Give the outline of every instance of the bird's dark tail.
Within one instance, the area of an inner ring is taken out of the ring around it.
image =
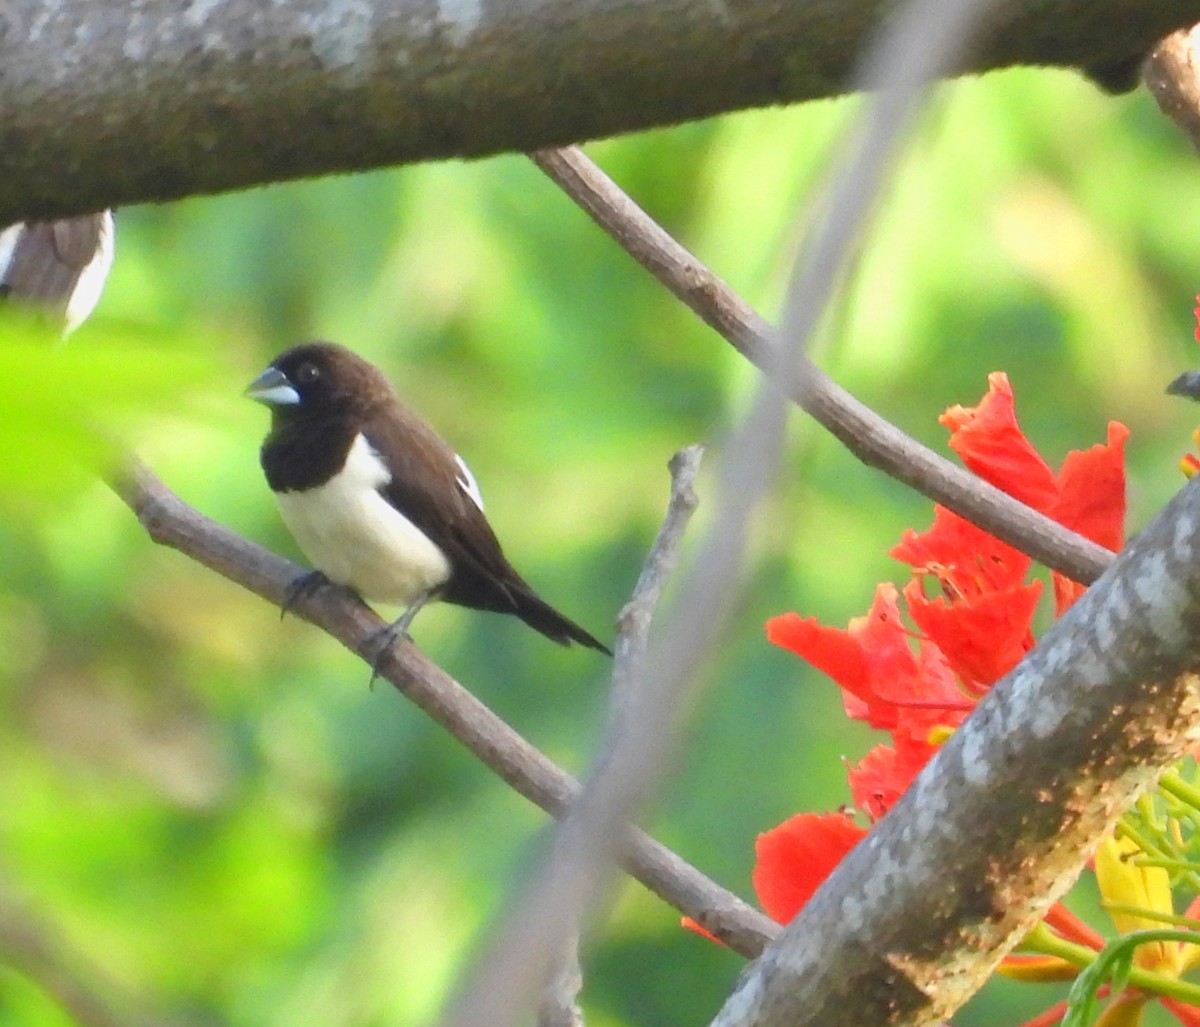
[[[568,645],[575,643],[600,651],[611,656],[611,650],[580,626],[561,614],[531,591],[521,593],[513,593],[518,605],[517,616],[534,629],[559,644]]]
[[[461,565],[440,596],[442,600],[472,608],[514,614],[535,630],[561,645],[568,646],[575,643],[612,655],[611,650],[583,628],[561,614],[538,596],[532,587],[506,561],[489,574],[482,573],[478,568],[468,564]]]

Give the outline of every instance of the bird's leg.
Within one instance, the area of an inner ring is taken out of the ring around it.
[[[297,603],[309,597],[322,587],[331,582],[320,570],[314,570],[298,576],[289,584],[285,592],[280,615],[281,620]]]
[[[394,643],[400,639],[408,636],[408,629],[416,615],[435,595],[431,590],[418,597],[399,618],[372,635],[367,641],[366,648],[376,650],[372,662],[372,672],[368,687],[373,685],[380,672],[382,661]]]

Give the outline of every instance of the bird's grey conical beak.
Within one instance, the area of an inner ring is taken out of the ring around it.
[[[245,391],[247,397],[265,404],[275,406],[298,405],[302,398],[284,373],[273,367],[268,367],[265,371],[252,381]]]
[[[1188,397],[1194,399],[1200,399],[1200,371],[1192,370],[1180,375],[1168,385],[1166,392],[1170,394]]]

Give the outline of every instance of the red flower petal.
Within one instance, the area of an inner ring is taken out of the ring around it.
[[[1107,443],[1095,445],[1085,450],[1069,452],[1058,476],[1059,497],[1053,507],[1047,512],[1060,523],[1114,552],[1122,547],[1126,502],[1125,487],[1124,444],[1130,433],[1128,428],[1118,421],[1108,423]]]
[[[909,782],[897,780],[897,751],[890,746],[880,744],[873,747],[862,760],[848,770],[848,782],[856,806],[874,822],[880,819],[901,795]]]
[[[1055,616],[1060,618],[1065,611],[1086,592],[1087,586],[1081,583],[1076,582],[1055,570],[1052,574],[1053,589],[1055,602]]]
[[[867,722],[880,729],[891,730],[897,723],[896,701],[911,695],[921,676],[917,657],[913,650],[910,632],[903,625],[899,611],[897,590],[892,583],[883,583],[877,586],[873,603],[866,617],[854,620],[849,627],[861,644],[867,666],[867,676],[864,690],[856,694],[868,707]]]
[[[951,729],[960,725],[976,704],[976,700],[964,693],[954,672],[945,656],[936,645],[924,640],[918,650],[918,671],[911,679],[881,683],[879,706],[888,701],[893,704],[895,723],[890,730],[897,745],[909,743],[927,744],[932,732],[938,729]]]
[[[860,643],[851,635],[850,631],[823,626],[814,617],[804,618],[795,613],[788,613],[769,619],[766,624],[767,638],[771,643],[791,651],[822,671],[844,688],[854,693],[864,692],[867,674],[866,662]]]
[[[878,745],[872,748],[862,760],[848,771],[849,784],[856,806],[868,815],[873,822],[882,818],[906,791],[916,776],[937,750],[936,746],[925,743],[908,742],[897,746]]]
[[[1030,557],[944,507],[936,506],[933,525],[925,532],[919,534],[909,529],[902,534],[901,541],[888,554],[912,566],[915,573],[933,575],[952,599],[1021,585],[1032,562]]]
[[[847,714],[856,719],[863,719],[877,729],[890,730],[898,724],[894,702],[880,697],[880,686],[893,688],[901,695],[907,694],[909,685],[919,674],[917,659],[912,650],[909,634],[901,623],[895,586],[886,582],[878,586],[872,607],[865,617],[853,618],[846,630],[822,626],[813,618],[802,618],[795,614],[787,614],[771,619],[767,624],[768,639],[794,652],[831,677],[842,687]]]
[[[1098,932],[1068,909],[1061,901],[1052,905],[1043,920],[1066,940],[1091,947],[1098,952],[1106,945],[1106,939]]]
[[[1114,420],[1108,424],[1107,443],[1068,453],[1058,477],[1060,492],[1058,500],[1048,513],[1063,525],[1114,551],[1122,546],[1126,501],[1124,462],[1124,444],[1130,430]],[[1056,612],[1060,616],[1087,590],[1085,586],[1055,572],[1053,576]]]
[[[1200,1009],[1191,1004],[1162,995],[1159,1000],[1164,1007],[1176,1017],[1184,1027],[1200,1027]]]
[[[941,597],[930,600],[926,598],[919,581],[911,581],[904,591],[910,615],[915,623],[942,652],[957,675],[972,693],[978,694],[1008,672],[1035,645],[1030,626],[1043,588],[1037,581],[1022,587],[980,594],[951,603]]]
[[[765,912],[779,923],[786,923],[792,919],[841,860],[867,832],[842,813],[798,814],[759,836],[755,845],[756,861],[752,877],[753,885],[760,904]]]
[[[698,923],[695,919],[686,916],[681,918],[680,922],[681,926],[719,945],[725,947],[725,943]]]
[[[1029,505],[1046,512],[1057,498],[1058,488],[1052,471],[1022,432],[1016,418],[1013,392],[1007,376],[1001,372],[995,372],[988,377],[989,391],[975,408],[951,407],[938,420],[951,430],[950,446],[974,473]]]
[[[1019,1027],[1054,1027],[1061,1022],[1067,1012],[1067,1002],[1059,1001],[1037,1016],[1023,1023]]]

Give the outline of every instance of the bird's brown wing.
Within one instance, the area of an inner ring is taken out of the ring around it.
[[[393,480],[381,489],[382,494],[445,553],[454,569],[440,597],[446,601],[474,608],[514,614],[530,626],[560,644],[578,643],[609,654],[609,649],[587,631],[546,603],[510,564],[484,514],[469,493],[453,450],[414,414],[397,404],[386,416],[371,418],[363,433],[391,470]]]
[[[443,598],[458,604],[504,612],[517,612],[520,606],[519,593],[532,591],[503,554],[502,548],[481,509],[468,494],[453,450],[431,429],[405,408],[392,408],[387,415],[370,418],[362,433],[391,470],[391,481],[380,489],[383,496],[444,552],[455,570]]]
[[[98,214],[54,221],[26,223],[2,279],[6,294],[23,302],[55,308],[64,307],[72,294],[81,273],[95,255],[99,246],[103,214]]]

